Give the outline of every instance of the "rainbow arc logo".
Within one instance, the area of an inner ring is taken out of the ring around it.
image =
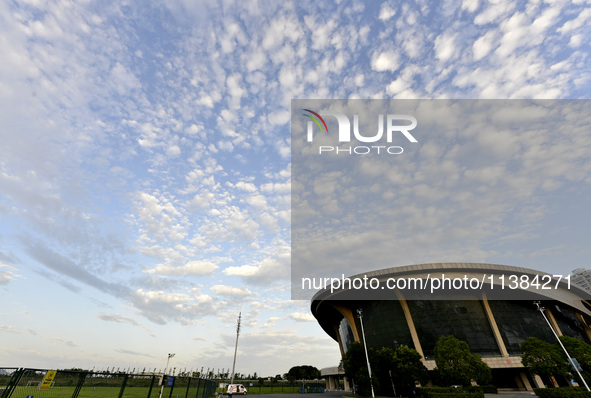
[[[311,110],[307,109],[302,109],[307,112],[308,112],[313,115],[306,114],[302,114],[302,115],[307,117],[314,121],[318,126],[320,129],[321,132],[323,129],[320,123],[321,122],[324,127],[325,132],[328,133],[328,129],[326,124],[323,118],[317,113]]]

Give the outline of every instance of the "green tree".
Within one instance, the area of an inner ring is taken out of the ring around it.
[[[371,396],[371,386],[366,361],[364,347],[358,342],[354,342],[348,349],[342,360],[342,366],[348,379],[352,381],[357,387],[358,394],[364,396]]]
[[[591,382],[591,346],[575,338],[567,336],[562,336],[559,338],[572,358],[575,358],[583,370],[581,374],[588,384]],[[571,372],[582,386],[582,381],[578,377],[578,376],[574,370]],[[561,349],[561,352],[565,361],[567,360],[566,356]]]
[[[303,365],[299,366],[295,366],[290,369],[287,374],[287,380],[310,380],[319,379],[321,376],[320,370],[313,366],[307,365]]]
[[[376,395],[393,395],[393,383],[396,389],[396,393],[410,396],[417,382],[424,384],[428,379],[428,371],[421,361],[421,356],[417,351],[406,346],[401,346],[395,350],[386,347],[378,348],[369,348],[368,353],[369,359],[372,370],[372,381]],[[363,346],[359,343],[354,343],[349,348],[342,362],[342,366],[348,378],[357,384],[359,395],[368,396],[372,393]]]
[[[398,347],[394,354],[394,368],[392,372],[397,393],[402,395],[411,396],[417,382],[421,383],[423,386],[429,379],[428,370],[421,361],[422,357],[417,351],[404,345]]]
[[[533,374],[544,376],[568,376],[568,366],[564,359],[560,349],[557,345],[546,342],[534,337],[529,337],[521,344],[520,348],[523,354],[522,359],[522,364],[530,369]]]
[[[487,384],[492,378],[490,369],[487,364],[483,362],[480,356],[471,353],[469,346],[465,341],[460,340],[453,336],[443,336],[439,338],[434,351],[437,370],[441,379],[450,384],[470,385],[471,380],[475,380],[480,384]]]

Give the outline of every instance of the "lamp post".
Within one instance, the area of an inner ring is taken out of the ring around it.
[[[559,337],[550,323],[544,312],[545,308],[542,306],[540,301],[534,301],[534,304],[543,316],[558,342],[565,353],[567,357],[569,362],[574,370],[575,370],[585,386],[587,391],[591,391],[585,380],[575,365],[571,357],[564,346]]]
[[[175,353],[169,353],[167,358],[167,362],[166,366],[164,370],[164,373],[165,375],[168,367],[170,359],[175,356]],[[163,374],[163,378],[159,398],[162,398],[163,391],[164,385],[164,376]]]
[[[237,321],[237,327],[236,336],[235,349],[233,363],[231,377],[230,384],[233,384],[235,372],[235,367],[237,352],[238,338],[239,338],[241,323],[241,310]]]
[[[371,368],[369,360],[368,355],[367,347],[365,338],[363,322],[363,313],[362,309],[357,309],[357,314],[360,321],[361,328],[363,341],[365,352],[370,382],[372,397],[373,398],[375,398],[374,389],[373,387],[372,376]]]

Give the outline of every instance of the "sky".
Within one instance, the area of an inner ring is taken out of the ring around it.
[[[179,369],[231,368],[237,315],[243,312],[236,370],[241,373],[284,374],[294,365],[335,366],[339,360],[338,345],[319,328],[305,300],[291,300],[290,283],[292,174],[290,122],[291,99],[583,99],[591,96],[591,9],[589,1],[335,1],[204,1],[172,0],[165,2],[0,0],[0,331],[0,366],[164,369],[168,353],[176,353],[169,366]],[[591,136],[580,130],[483,142],[495,151],[508,151],[517,164],[506,159],[502,167],[467,167],[460,142],[451,137],[442,149],[422,136],[421,152],[432,155],[432,163],[385,181],[395,195],[438,198],[461,178],[471,182],[452,205],[407,208],[404,222],[418,230],[422,247],[441,247],[440,235],[426,233],[465,213],[459,226],[478,225],[475,229],[455,228],[457,241],[470,237],[469,251],[432,251],[424,256],[408,258],[408,262],[455,260],[504,263],[543,269],[560,261],[565,272],[589,265],[589,201]],[[464,213],[467,194],[495,192]],[[504,207],[503,191],[522,200],[519,206]],[[439,185],[420,177],[430,170],[437,170]]]

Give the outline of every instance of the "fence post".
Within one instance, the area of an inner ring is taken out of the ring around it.
[[[199,398],[199,390],[201,382],[201,380],[199,377],[198,382],[196,394],[196,397],[194,398]]]
[[[185,398],[188,398],[189,390],[191,383],[192,379],[190,376],[188,379],[187,387],[185,395]]]
[[[156,377],[156,375],[152,375],[152,378],[149,390],[147,397],[147,398],[151,398],[150,397],[153,387]]]
[[[125,374],[121,388],[118,398],[122,398],[126,385],[129,375],[127,374]]]
[[[206,393],[209,391],[210,387],[209,382],[208,380],[204,380],[204,386],[202,394],[202,398],[206,398]]]
[[[174,386],[176,381],[176,377],[174,376],[172,376],[172,381],[169,397],[170,398],[172,397]]]
[[[78,381],[73,393],[72,398],[77,398],[84,383],[86,379],[88,372],[81,372],[79,375]]]
[[[12,375],[10,380],[6,388],[1,396],[1,398],[10,398],[13,392],[20,381],[26,370],[25,368],[19,368],[19,369],[15,371]]]

